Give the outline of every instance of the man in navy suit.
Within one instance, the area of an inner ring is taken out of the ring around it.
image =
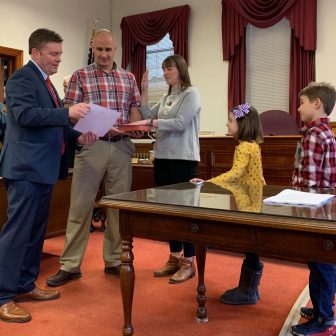
[[[2,143],[3,145],[4,138],[6,127],[6,114],[1,108],[0,111],[0,150],[1,152]],[[0,102],[0,108],[2,104]]]
[[[44,237],[48,220],[49,208],[53,186],[59,178],[65,178],[67,174],[67,150],[68,140],[77,142],[79,145],[90,144],[97,140],[97,136],[91,133],[82,134],[75,131],[70,127],[69,118],[78,119],[84,117],[89,110],[89,105],[84,102],[65,109],[56,91],[49,81],[49,88],[46,80],[58,70],[62,52],[62,38],[56,33],[47,29],[38,29],[32,33],[29,39],[29,52],[32,58],[24,67],[15,72],[6,85],[7,123],[5,142],[1,152],[0,161],[0,174],[3,178],[7,190],[8,206],[8,219],[0,234],[0,319],[4,321],[17,322],[28,322],[32,316],[15,302],[25,300],[49,300],[58,298],[60,294],[55,290],[47,290],[36,287],[35,282],[38,277]]]

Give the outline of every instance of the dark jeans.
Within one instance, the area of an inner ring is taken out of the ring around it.
[[[326,321],[331,321],[332,322],[334,318],[333,305],[335,297],[335,285],[336,269],[336,265],[332,264],[327,264],[311,262],[307,262],[310,272],[309,281],[309,285],[310,297],[313,305],[314,311],[314,316],[321,318]]]
[[[185,182],[188,182],[189,180],[198,176],[198,161],[180,160],[156,159],[154,161],[154,175],[156,186],[161,186]],[[174,241],[169,239],[170,253],[181,252],[183,247],[184,257],[191,257],[195,256],[195,248],[193,244],[189,243]]]

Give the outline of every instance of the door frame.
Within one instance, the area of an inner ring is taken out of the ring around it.
[[[1,46],[0,47],[0,58],[3,59],[7,59],[9,68],[8,71],[8,77],[10,77],[15,71],[23,66],[23,50]],[[2,103],[4,100],[4,86],[3,69],[0,69],[0,102]]]

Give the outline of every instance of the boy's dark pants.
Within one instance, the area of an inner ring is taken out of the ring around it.
[[[332,264],[317,263],[313,262],[307,262],[310,271],[309,284],[310,297],[313,305],[314,311],[314,316],[322,319],[327,322],[332,322],[334,318],[333,305],[335,297],[335,292],[336,290],[335,285],[336,269],[336,265]]]

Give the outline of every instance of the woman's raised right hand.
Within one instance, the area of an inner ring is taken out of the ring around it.
[[[141,84],[141,88],[142,92],[147,91],[148,91],[148,70],[146,70],[143,75],[142,77]]]

